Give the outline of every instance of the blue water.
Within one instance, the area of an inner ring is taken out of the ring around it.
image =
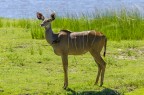
[[[57,14],[57,15],[61,16],[65,16],[66,14],[67,13],[72,14],[77,13],[75,14],[84,13],[96,11],[102,11],[102,12],[108,9],[117,10],[115,11],[120,10],[120,9],[125,7],[126,9],[131,10],[135,8],[139,11],[140,11],[140,13],[144,14],[144,0],[0,0],[0,17],[17,18],[35,18],[35,15],[37,11],[44,13],[45,15],[49,15],[50,13],[49,9],[54,10]]]

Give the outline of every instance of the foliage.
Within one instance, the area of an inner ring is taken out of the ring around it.
[[[94,30],[103,32],[108,38],[108,39],[120,41],[118,40],[139,40],[144,39],[143,30],[144,25],[144,21],[140,14],[136,11],[138,10],[127,11],[124,9],[122,9],[119,13],[115,13],[117,12],[111,10],[107,10],[107,12],[102,14],[101,12],[96,12],[89,14],[82,14],[80,18],[76,15],[72,15],[67,14],[67,17],[57,17],[55,21],[51,24],[53,24],[52,27],[56,33],[57,32],[61,30],[59,29],[67,29],[73,31],[81,31]],[[25,28],[31,31],[31,35],[33,39],[43,39],[44,37],[44,29],[39,27],[41,22],[36,19],[10,19],[0,18],[0,27],[16,27]]]
[[[85,55],[75,56],[69,56],[69,87],[66,91],[62,89],[63,83],[63,71],[60,57],[55,55],[52,49],[45,40],[41,40],[32,39],[31,36],[30,30],[26,28],[21,26],[17,27],[11,27],[7,28],[6,26],[0,28],[0,95],[10,95],[8,94],[17,95],[32,95],[30,94],[43,95],[73,95],[77,94],[78,95],[104,95],[108,94],[117,95],[126,93],[130,92],[131,93],[136,90],[137,91],[133,93],[142,93],[142,91],[137,89],[144,88],[144,75],[143,71],[144,67],[144,58],[143,60],[144,52],[144,41],[131,40],[127,41],[126,40],[116,41],[108,41],[107,48],[107,53],[105,58],[104,58],[107,63],[107,65],[104,84],[102,88],[94,84],[97,71],[97,66],[94,61],[91,55],[87,52]]]
[[[53,22],[53,29],[56,33],[61,29],[68,29],[74,31],[82,31],[94,29],[98,31],[102,31],[108,38],[107,51],[106,56],[104,59],[107,63],[104,85],[102,88],[94,84],[97,71],[97,66],[89,53],[84,54],[86,55],[74,56],[69,56],[69,87],[66,91],[62,89],[63,83],[63,71],[60,57],[55,55],[51,47],[47,43],[44,39],[44,29],[39,26],[41,22],[35,19],[12,19],[0,18],[0,95],[10,95],[8,94],[17,95],[29,95],[33,94],[40,95],[75,95],[112,95],[126,94],[131,95],[136,94],[142,94],[144,86],[144,75],[143,71],[144,67],[144,58],[143,60],[144,52],[144,40],[142,40],[144,37],[143,33],[144,21],[136,11],[129,12],[125,12],[123,9],[119,14],[109,11],[105,14],[93,13],[90,19],[88,15],[84,15],[79,18],[77,16],[59,17]]]

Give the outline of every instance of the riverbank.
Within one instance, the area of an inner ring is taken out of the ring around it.
[[[41,21],[34,19],[12,19],[0,18],[0,94],[4,95],[11,94],[48,94],[52,95],[55,94],[62,95],[66,94],[70,95],[79,94],[77,95],[90,94],[115,94],[117,95],[127,93],[143,93],[144,83],[144,75],[143,71],[144,67],[144,58],[143,60],[144,52],[144,37],[143,33],[144,21],[140,16],[135,13],[132,15],[128,15],[124,14],[119,16],[114,14],[109,15],[97,16],[93,19],[89,19],[86,15],[80,18],[75,17],[71,17],[63,18],[57,17],[55,21],[52,23],[53,29],[56,33],[61,29],[66,29],[74,31],[95,30],[103,32],[108,38],[107,51],[106,56],[104,59],[107,63],[107,65],[104,84],[102,88],[96,85],[93,85],[94,83],[97,71],[97,66],[89,53],[84,54],[86,55],[74,56],[69,56],[69,89],[65,90],[62,89],[63,83],[63,71],[60,57],[55,55],[51,47],[47,43],[44,39],[44,29],[39,26]]]
[[[144,75],[143,71],[144,67],[144,58],[143,60],[144,52],[144,40],[121,40],[120,42],[116,41],[112,41],[108,40],[107,49],[107,53],[105,59],[107,65],[104,84],[102,88],[94,84],[95,79],[97,71],[97,66],[94,61],[90,54],[88,53],[84,55],[76,56],[69,56],[69,87],[66,91],[62,89],[63,83],[63,71],[60,57],[54,54],[52,48],[48,45],[46,41],[42,39],[36,40],[38,39],[32,39],[31,33],[28,29],[19,27],[15,28],[1,27],[0,30],[0,94],[4,95],[11,94],[51,94],[51,95],[55,94],[59,94],[63,95],[66,94],[71,95],[76,94],[81,95],[89,93],[90,94],[102,94],[107,93],[122,94],[137,90],[133,93],[142,93],[142,91],[138,89],[144,88]]]
[[[107,13],[100,15],[102,14],[95,14],[91,15],[91,18],[89,18],[89,15],[84,15],[81,17],[73,16],[61,17],[57,17],[55,21],[53,21],[52,26],[55,33],[59,32],[62,29],[67,29],[71,31],[81,31],[94,30],[102,32],[106,35],[109,40],[113,40],[117,41],[124,40],[143,40],[144,38],[143,32],[144,22],[143,18],[135,11],[129,13],[122,10],[121,13],[117,14],[115,12],[111,12],[109,10]],[[44,29],[39,26],[41,22],[36,19],[12,19],[0,18],[0,28],[6,28],[8,29],[13,28],[17,28],[17,27],[21,28],[25,28],[28,32],[31,32],[31,37],[34,39],[44,39],[44,32],[43,34]]]

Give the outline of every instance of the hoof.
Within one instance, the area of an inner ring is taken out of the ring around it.
[[[64,89],[66,90],[67,89],[67,85],[64,85],[63,88]]]
[[[100,87],[102,87],[103,83],[102,84],[101,82]]]
[[[67,87],[63,87],[63,88],[65,91]]]

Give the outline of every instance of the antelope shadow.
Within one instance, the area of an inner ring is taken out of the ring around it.
[[[120,95],[120,93],[115,90],[108,88],[104,88],[103,90],[99,91],[93,91],[95,90],[91,91],[76,91],[70,88],[67,88],[66,91],[68,92],[67,95]]]

